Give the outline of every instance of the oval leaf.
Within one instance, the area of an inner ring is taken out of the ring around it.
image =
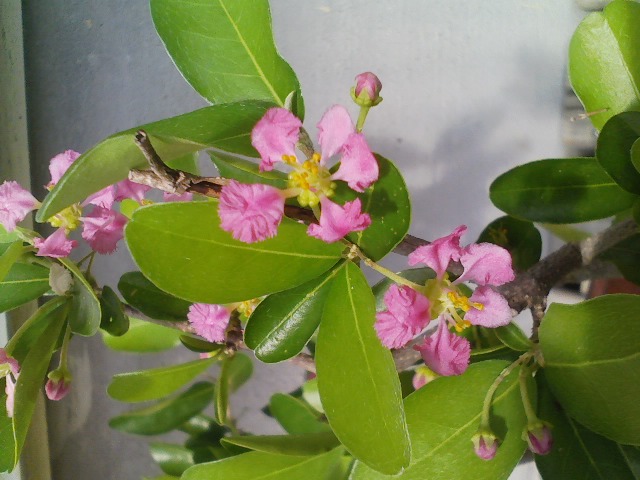
[[[222,444],[231,444],[242,447],[247,448],[251,450],[284,455],[296,455],[300,456],[321,454],[330,450],[338,446],[339,442],[333,433],[329,431],[316,433],[293,435],[277,435],[223,437]]]
[[[618,185],[627,191],[636,194],[640,194],[640,173],[632,161],[632,148],[640,136],[640,112],[624,112],[610,119],[604,126],[598,138],[596,156],[601,165]]]
[[[223,425],[227,425],[229,417],[229,395],[236,390],[249,379],[253,371],[253,364],[250,358],[237,352],[233,357],[225,359],[222,365],[221,372],[217,383],[216,394],[216,419],[219,424]]]
[[[519,326],[513,322],[512,322],[507,325],[495,328],[494,331],[498,339],[506,346],[515,351],[520,351],[524,352],[530,350],[533,346],[531,340],[527,337]]]
[[[594,158],[569,158],[540,160],[519,166],[499,176],[490,186],[490,198],[494,205],[509,214],[526,220],[553,223],[576,223],[609,217],[632,206],[635,196],[621,189],[602,168]]]
[[[101,321],[100,328],[105,331],[114,336],[122,336],[128,331],[130,323],[129,318],[125,315],[122,303],[115,292],[110,287],[105,285],[102,289],[102,294],[100,299],[101,309]]]
[[[134,318],[130,318],[130,325],[128,330],[124,335],[117,337],[111,335],[106,332],[103,336],[103,341],[108,347],[116,351],[135,353],[154,353],[168,350],[175,347],[180,344],[180,337],[183,333],[178,330],[154,324]]]
[[[483,231],[480,235],[477,242],[486,242],[498,245],[508,250],[511,255],[514,268],[519,271],[524,271],[537,262],[540,258],[542,250],[542,241],[540,233],[532,222],[520,220],[509,216],[503,216],[490,223]]]
[[[189,449],[176,445],[156,442],[149,445],[151,455],[153,459],[158,465],[164,473],[180,477],[185,470],[194,465],[193,452]]]
[[[221,176],[239,181],[246,184],[259,183],[270,185],[282,189],[286,189],[288,185],[287,175],[280,171],[275,170],[260,172],[258,163],[249,160],[219,152],[209,152],[211,159],[218,170]]]
[[[600,254],[597,258],[612,262],[627,280],[640,286],[640,234],[636,234],[627,238]]]
[[[545,362],[545,376],[554,395],[568,414],[588,428],[619,443],[640,445],[640,384],[630,380],[629,375],[640,369],[640,324],[633,313],[640,310],[640,296],[619,294],[602,296],[576,305],[552,304],[547,311],[539,331],[541,349]]]
[[[60,258],[59,261],[73,274],[74,278],[73,286],[71,290],[72,299],[70,309],[68,315],[68,321],[73,333],[85,336],[92,336],[98,331],[101,321],[101,308],[99,300],[95,294],[91,285],[80,271],[74,262],[66,258]]]
[[[357,458],[376,470],[389,474],[398,473],[409,464],[410,448],[403,407],[400,384],[391,352],[380,344],[373,327],[375,320],[375,300],[361,270],[349,261],[346,266],[334,280],[324,310],[316,347],[316,359],[318,386],[325,412],[331,426],[341,443]]]
[[[172,321],[186,321],[189,308],[191,303],[168,294],[158,288],[152,283],[140,272],[128,272],[121,277],[118,283],[118,289],[127,303],[149,317],[156,319]]]
[[[193,202],[154,205],[138,209],[124,231],[131,254],[145,276],[160,288],[182,298],[195,302],[221,304],[242,301],[294,287],[314,278],[331,268],[340,258],[344,246],[340,243],[328,244],[306,235],[306,226],[285,218],[279,228],[279,234],[274,238],[257,243],[249,244],[234,240],[231,235],[220,228],[216,202]],[[148,238],[154,238],[153,248],[149,248]],[[257,274],[248,275],[245,266]]]
[[[14,263],[6,276],[0,283],[0,312],[4,312],[12,309],[24,304],[37,298],[49,291],[49,270],[39,265],[30,264]]]
[[[330,427],[324,422],[320,420],[320,414],[312,410],[309,405],[299,399],[287,394],[277,393],[271,397],[269,405],[269,413],[278,421],[285,431],[293,435],[300,434],[315,433],[331,431]]]

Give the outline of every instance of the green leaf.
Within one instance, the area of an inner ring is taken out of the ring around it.
[[[220,152],[209,152],[211,159],[217,168],[221,176],[227,178],[234,179],[246,184],[259,183],[271,185],[277,188],[283,189],[287,188],[288,182],[286,174],[280,171],[275,170],[260,172],[258,163],[231,155]]]
[[[128,272],[121,277],[118,283],[118,289],[127,303],[149,317],[155,319],[173,321],[186,321],[189,308],[191,303],[173,296],[159,289],[152,283],[140,272]]]
[[[26,250],[26,247],[23,246],[23,242],[21,240],[10,244],[6,244],[7,248],[3,250],[0,256],[0,281],[1,283],[9,272],[14,263],[19,259]]]
[[[247,346],[254,350],[255,355],[262,361],[268,363],[280,362],[296,355],[302,350],[316,330],[320,322],[325,301],[333,279],[341,271],[346,263],[342,262],[330,271],[304,284],[293,289],[271,295],[261,302],[250,317],[246,327],[244,339]]]
[[[585,231],[570,225],[558,225],[541,223],[540,226],[553,235],[558,238],[566,242],[573,242],[577,243],[589,237],[591,235]]]
[[[581,479],[586,480],[637,480],[640,476],[635,475],[627,462],[627,458],[621,446],[585,428],[566,414],[552,396],[544,379],[544,374],[540,373],[536,376],[539,391],[538,414],[540,418],[551,423],[553,427],[552,431],[554,442],[551,452],[543,456],[535,456],[536,466],[545,480]]]
[[[255,151],[250,144],[250,131],[271,105],[263,102],[239,102],[235,103],[206,107],[196,111],[133,128],[110,136],[87,151],[75,161],[45,199],[36,217],[39,222],[43,222],[64,208],[76,202],[82,201],[91,194],[107,186],[127,178],[129,170],[136,168],[145,168],[148,164],[134,141],[135,132],[140,129],[145,130],[160,157],[171,166],[173,159],[178,159],[188,153],[197,151],[210,147],[245,155],[255,155]]]
[[[368,213],[372,222],[368,228],[362,231],[352,233],[346,237],[351,241],[359,245],[365,254],[374,261],[381,259],[395,248],[407,234],[411,220],[411,205],[406,185],[401,174],[395,165],[388,159],[376,154],[380,172],[378,180],[369,188],[362,193],[357,193],[347,187],[345,183],[340,183],[335,198],[340,204],[358,197],[362,201],[362,213]]]
[[[287,432],[293,435],[301,434],[327,432],[331,431],[330,426],[320,420],[320,414],[312,410],[309,405],[301,400],[290,395],[280,393],[276,393],[271,397],[269,405],[269,412],[280,424]]]
[[[640,296],[619,294],[603,296],[574,305],[552,304],[547,311],[539,331],[541,351],[544,357],[546,378],[554,395],[568,414],[589,429],[619,443],[640,445],[640,384],[629,377],[640,368],[640,355],[637,348],[640,343],[640,325],[635,314],[640,308]]]
[[[195,175],[199,175],[200,173],[198,165],[199,154],[196,152],[192,152],[177,158],[173,159],[171,164],[172,168],[184,171]]]
[[[41,296],[49,290],[49,270],[39,265],[30,264],[14,263],[9,272],[0,283],[0,312],[4,312],[20,306]]]
[[[604,126],[598,138],[596,156],[600,164],[617,184],[625,190],[635,194],[640,194],[640,173],[633,162],[632,149],[640,136],[640,112],[625,112],[612,117]]]
[[[114,375],[113,379],[107,389],[107,393],[113,398],[120,401],[133,403],[161,398],[172,393],[205,371],[216,359],[202,359],[182,364]]]
[[[287,96],[291,93],[299,90],[299,83],[292,69],[279,55],[274,44],[269,7],[267,0],[229,0],[178,2],[167,0],[151,0],[151,11],[154,24],[169,54],[185,78],[201,95],[212,103],[222,103],[248,99],[266,100],[283,107]]]
[[[317,381],[317,377],[312,379],[305,382],[302,387],[302,397],[309,405],[320,413],[324,413],[324,409],[322,405],[318,389]]]
[[[72,332],[84,336],[91,336],[98,332],[101,321],[101,310],[100,303],[93,290],[92,286],[80,271],[74,262],[66,258],[60,258],[59,261],[71,272],[74,277],[74,282],[71,292],[72,298],[71,305],[68,316],[69,325],[71,326]]]
[[[226,437],[221,440],[223,444],[231,444],[252,450],[275,454],[304,456],[309,455],[316,455],[331,450],[339,445],[339,442],[333,433],[329,431],[316,433],[292,435],[239,436],[231,437]]]
[[[640,234],[636,234],[625,239],[602,253],[597,258],[614,263],[624,278],[636,284],[640,285]]]
[[[217,478],[228,480],[243,480],[247,479],[262,480],[290,480],[294,479],[317,480],[334,480],[334,471],[341,459],[342,449],[338,448],[326,453],[315,456],[302,456],[278,455],[261,452],[251,452],[210,463],[202,464],[192,467],[184,473],[181,480],[209,480]]]
[[[149,444],[150,452],[152,457],[164,473],[169,475],[180,476],[190,467],[194,465],[193,452],[186,448],[171,444],[165,443],[155,442]]]
[[[569,158],[541,160],[521,165],[499,176],[490,186],[490,198],[494,205],[509,214],[526,220],[553,223],[575,223],[605,218],[630,208],[636,197],[621,189],[602,168],[594,158]]]
[[[640,32],[637,27],[640,22],[640,5],[633,1],[617,0],[608,5],[603,11],[589,14],[578,27],[571,40],[569,52],[569,75],[573,88],[588,112],[600,112],[589,117],[596,128],[600,129],[610,117],[624,111],[640,109],[640,56],[636,47],[640,41]]]
[[[135,353],[155,353],[171,349],[180,344],[180,337],[182,332],[178,330],[154,324],[134,318],[130,318],[130,324],[129,329],[124,335],[117,337],[111,335],[105,332],[103,336],[104,343],[110,348],[116,351]]]
[[[198,337],[193,336],[189,334],[185,334],[180,336],[180,342],[188,349],[195,352],[200,353],[219,352],[225,349],[226,345],[223,343],[217,343],[209,342]]]
[[[490,223],[483,231],[478,238],[478,242],[486,242],[498,245],[508,250],[511,255],[514,268],[519,271],[524,271],[537,262],[540,258],[542,247],[542,241],[540,233],[532,222],[520,220],[509,216],[503,216]]]
[[[249,379],[253,371],[253,365],[251,360],[248,356],[238,353],[233,356],[225,359],[222,365],[220,376],[217,383],[216,394],[216,419],[219,424],[226,425],[229,423],[229,395]]]
[[[155,435],[168,432],[177,428],[194,416],[198,414],[212,402],[214,393],[214,384],[207,382],[200,382],[192,385],[189,389],[177,396],[165,399],[151,406],[141,409],[130,411],[110,419],[109,426],[118,430],[133,434],[146,435]]]
[[[375,320],[375,300],[364,276],[357,266],[350,262],[333,281],[332,287],[326,302],[316,344],[316,364],[319,391],[327,418],[337,437],[350,453],[376,470],[389,474],[397,474],[410,463],[410,447],[402,401],[400,384],[391,352],[380,344],[373,327]]]
[[[116,293],[108,286],[103,286],[100,300],[101,308],[101,322],[100,327],[111,335],[116,336],[122,336],[129,330],[129,319],[125,314],[122,304]]]
[[[361,462],[357,462],[351,475],[350,480],[372,480],[388,478],[407,480],[424,480],[479,479],[506,480],[524,453],[526,445],[521,436],[526,423],[526,419],[521,402],[517,369],[502,382],[495,395],[491,413],[491,425],[496,435],[502,439],[494,460],[484,461],[476,456],[470,439],[478,429],[484,397],[490,385],[509,363],[501,361],[487,361],[470,366],[462,376],[441,377],[429,383],[404,399],[412,447],[412,458],[410,464],[401,475],[391,477],[375,472]]]
[[[7,416],[5,410],[0,413],[0,472],[8,472],[13,470],[16,465],[15,456],[15,445],[13,425],[12,419]],[[0,405],[3,409],[6,404],[6,394],[3,387],[0,391]]]
[[[501,342],[512,350],[524,352],[530,350],[533,346],[533,344],[518,325],[512,322],[507,325],[493,329],[497,337]]]
[[[328,244],[306,235],[306,226],[285,218],[279,228],[279,234],[275,237],[258,243],[248,244],[233,239],[230,234],[220,228],[216,202],[182,202],[148,206],[138,210],[125,229],[125,235],[131,254],[145,276],[161,289],[194,302],[221,304],[246,300],[291,288],[311,280],[329,269],[340,259],[344,246],[340,243]],[[153,248],[149,248],[148,238],[154,238]]]

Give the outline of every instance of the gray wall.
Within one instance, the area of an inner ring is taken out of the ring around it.
[[[272,5],[275,36],[281,52],[299,74],[307,106],[307,124],[311,133],[325,108],[335,103],[350,104],[348,91],[356,74],[370,69],[382,78],[384,102],[370,114],[366,130],[372,148],[397,162],[406,177],[415,205],[412,233],[429,238],[444,235],[463,222],[470,226],[469,241],[476,237],[484,225],[500,214],[488,201],[487,189],[494,176],[523,161],[563,155],[560,124],[567,41],[583,14],[568,0],[451,0],[317,1],[273,0]],[[29,136],[35,193],[42,198],[48,177],[48,159],[69,147],[83,152],[110,133],[205,105],[179,75],[154,32],[146,1],[88,0],[24,0],[24,22]],[[74,387],[68,398],[49,407],[54,479],[109,479],[128,480],[156,472],[143,442],[108,429],[106,419],[124,409],[105,395],[105,387],[113,373],[169,363],[175,358],[165,355],[140,358],[112,354],[103,347],[99,338],[73,341]],[[286,367],[261,367],[256,379],[237,394],[243,426],[263,433],[274,428],[257,410],[275,389],[290,390],[301,378],[301,371]],[[121,272],[134,268],[125,252],[96,260],[99,281],[114,284]],[[390,259],[392,267],[403,268],[404,258]],[[193,358],[193,354],[181,352],[174,357]]]

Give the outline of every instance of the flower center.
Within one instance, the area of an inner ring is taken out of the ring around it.
[[[53,227],[58,228],[63,227],[67,234],[79,227],[81,223],[80,219],[82,211],[79,204],[73,204],[49,219],[48,221]]]
[[[471,326],[471,323],[467,320],[463,319],[464,314],[472,308],[481,310],[485,307],[477,302],[471,302],[468,297],[467,297],[456,290],[445,290],[440,300],[449,316],[451,323],[458,333]]]
[[[283,162],[295,169],[288,176],[288,184],[289,188],[301,189],[301,193],[298,196],[298,201],[302,207],[310,206],[313,207],[317,205],[322,197],[331,197],[335,193],[336,183],[331,181],[331,172],[325,167],[320,164],[321,157],[319,153],[314,153],[313,156],[302,163],[299,162],[295,156],[283,156]]]

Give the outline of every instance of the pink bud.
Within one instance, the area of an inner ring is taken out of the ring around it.
[[[490,460],[495,457],[499,443],[497,437],[490,431],[481,429],[471,439],[473,443],[475,452],[478,457],[484,460]]]
[[[59,368],[48,373],[48,380],[45,386],[45,392],[48,398],[53,401],[58,401],[65,397],[69,392],[72,378],[69,372],[63,368]]]
[[[374,74],[370,72],[365,72],[355,76],[356,84],[352,92],[353,99],[358,105],[371,107],[378,104],[383,100],[379,95],[382,85],[378,77]]]
[[[553,438],[550,426],[551,425],[546,422],[539,421],[528,425],[525,431],[527,444],[530,450],[537,455],[545,455],[549,453],[553,445]]]

